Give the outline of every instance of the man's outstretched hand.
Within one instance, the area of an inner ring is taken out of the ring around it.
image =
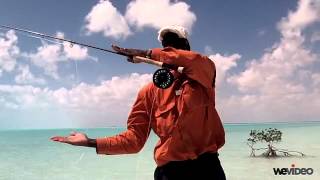
[[[64,143],[65,143],[77,146],[90,146],[90,142],[89,144],[90,139],[88,138],[86,134],[77,132],[73,132],[68,136],[56,136],[49,138],[53,141]]]
[[[145,57],[147,56],[148,52],[147,50],[133,49],[126,48],[122,48],[116,45],[113,45],[111,46],[114,51],[125,56],[127,56],[127,61],[134,63],[140,63],[139,59],[135,59],[134,57],[136,56]]]

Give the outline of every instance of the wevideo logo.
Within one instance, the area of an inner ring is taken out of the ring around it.
[[[295,167],[295,164],[293,164],[292,163],[291,168],[273,168],[274,174],[275,175],[312,175],[314,172],[313,168],[299,168]]]

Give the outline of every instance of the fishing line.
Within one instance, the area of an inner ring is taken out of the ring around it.
[[[54,44],[58,44],[62,46],[66,45],[62,42],[51,40],[47,38],[39,37],[31,35],[26,34],[26,36],[33,38],[40,39],[38,40],[49,42]],[[74,61],[75,69],[75,78],[74,76],[75,81],[75,85],[79,83],[79,79],[78,66],[77,60],[72,60]],[[73,44],[71,42],[70,44],[70,48],[73,48]],[[42,44],[44,44],[43,42]]]
[[[54,41],[47,38],[33,35],[28,34],[25,32],[18,31],[14,31],[15,33],[31,38],[39,39],[40,40],[44,40],[48,42],[52,42],[51,43],[63,45],[63,43],[58,41]],[[6,29],[0,26],[0,29],[4,31],[6,30]]]
[[[23,33],[19,32],[17,32],[31,38],[39,39],[42,43],[44,45],[48,45],[42,42],[45,41],[51,43],[60,45],[64,47],[65,44],[62,42],[56,40],[56,41],[43,37],[40,37],[36,36]],[[74,76],[75,81],[75,85],[79,83],[79,78],[78,67],[77,60],[72,60],[74,61],[75,69],[75,78]],[[73,48],[73,44],[71,42],[70,44],[70,48]],[[4,29],[2,28],[0,27],[0,29]]]
[[[140,61],[137,62],[142,62],[160,67],[163,69],[159,69],[154,73],[153,78],[153,82],[157,88],[165,89],[169,87],[173,84],[174,79],[172,74],[169,69],[175,70],[181,73],[183,72],[184,68],[185,67],[181,67],[175,66],[158,61],[144,57],[136,56],[134,58]],[[14,30],[21,33],[27,34],[31,37],[48,41],[53,43],[65,45],[64,44],[60,42],[69,42],[71,47],[75,44],[85,47],[103,51],[106,52],[120,55],[129,57],[126,54],[103,48],[74,41],[49,35],[44,34],[37,32],[19,28],[9,26],[1,25],[0,26],[1,29],[5,28],[6,29]],[[156,96],[156,92],[154,92],[154,95],[149,116],[149,121],[147,133],[145,143],[146,143],[150,135],[152,122],[152,118],[153,108],[155,101]],[[76,60],[75,63],[75,67],[76,75],[75,73],[76,79],[75,77],[76,84],[77,84],[79,80],[78,67]],[[84,154],[82,154],[79,159],[81,160],[83,158]],[[137,168],[139,165],[139,158],[138,161]],[[55,40],[57,41],[52,41],[51,39]],[[86,132],[86,128],[84,131]]]
[[[42,42],[43,46],[44,45],[46,44],[42,41],[45,41],[50,43],[57,44],[63,46],[64,46],[64,43],[62,42],[52,40],[42,37],[38,37],[33,35],[25,34],[24,34],[25,36],[38,39]],[[79,76],[77,60],[72,60],[74,61],[75,73],[74,81],[73,86],[75,86],[76,88],[76,86],[79,82],[80,78],[79,80]],[[78,165],[79,163],[83,158],[86,154],[84,151],[83,153],[81,153],[79,158],[75,161],[74,166]],[[88,133],[86,128],[83,130],[86,135]],[[73,48],[72,44],[70,44],[70,47]]]
[[[24,35],[31,38],[35,38],[38,39],[42,41],[42,40],[52,43],[56,44],[63,45],[63,43],[58,41],[54,41],[46,38],[43,38],[31,35],[26,34]]]
[[[48,43],[58,44],[62,46],[64,46],[64,43],[58,38],[52,38],[48,36],[50,39],[46,38],[47,36],[45,36],[39,33],[35,33],[30,31],[30,32],[18,29],[13,28],[9,28],[12,30],[16,30],[17,33],[23,35],[27,37],[38,39],[40,40],[43,45],[47,45],[42,41],[50,42]],[[75,86],[77,85],[79,81],[79,77],[77,61],[75,60],[74,59],[75,69]],[[81,153],[79,158],[74,162],[74,166],[78,164],[82,160],[86,153],[84,152],[82,153]],[[0,29],[3,30],[7,29],[10,27],[5,27],[0,25]],[[73,43],[69,41],[71,49],[73,47]],[[87,129],[84,129],[85,134],[87,134]],[[4,35],[6,34],[2,34],[0,35]],[[52,39],[56,39],[54,40],[50,40]]]
[[[72,60],[74,61],[75,73],[74,81],[76,81],[73,83],[73,87],[72,88],[76,87],[80,81],[79,75],[78,66],[77,60]],[[82,161],[83,158],[86,154],[86,152],[82,152],[80,156],[74,165],[74,166],[78,165],[80,161]],[[83,128],[83,133],[87,135],[88,135],[88,130],[87,128]]]
[[[72,44],[76,44],[81,46],[90,48],[103,51],[110,53],[121,55],[123,55],[124,54],[107,49],[98,47],[91,45],[78,42],[71,40],[58,37],[45,34],[29,30],[15,27],[13,27],[5,25],[0,25],[0,28],[3,29],[8,29],[17,31],[23,33],[31,34],[35,36],[37,36],[43,38],[48,38],[57,40],[65,42],[68,42]]]
[[[81,154],[78,160],[76,161],[75,161],[74,165],[77,165],[83,158],[85,154],[86,153],[81,153]]]
[[[79,79],[78,69],[78,65],[77,60],[74,60],[75,68],[75,78],[76,84],[78,84],[80,80]]]
[[[174,70],[175,70],[181,73],[183,72],[184,67],[181,67],[170,64],[168,64],[145,57],[138,56],[134,56],[133,59],[137,62],[141,62],[157,66],[162,68],[156,71],[153,76],[153,82],[158,88],[165,89],[170,87],[173,83],[174,79],[172,74],[169,69]],[[63,42],[69,42],[71,47],[75,44],[79,45],[80,46],[94,49],[106,52],[120,55],[132,58],[132,57],[124,52],[120,52],[99,47],[70,40],[66,39],[37,32],[25,29],[14,27],[3,25],[0,24],[0,28],[5,29],[14,30],[18,32],[28,34],[33,36],[37,36],[33,38],[47,39],[51,39]]]
[[[155,102],[156,98],[156,94],[160,93],[159,92],[159,88],[157,88],[156,92],[153,93],[153,98],[150,111],[149,113],[148,111],[149,115],[148,130],[146,136],[146,138],[144,146],[145,148],[146,146],[145,147],[146,144],[148,139],[149,139],[151,131],[152,119],[152,115]],[[137,180],[137,169],[139,168],[140,164],[140,153],[143,154],[141,153],[144,152],[144,148],[143,147],[143,151],[142,152],[140,152],[138,156],[138,160],[137,160],[136,164],[135,179]]]

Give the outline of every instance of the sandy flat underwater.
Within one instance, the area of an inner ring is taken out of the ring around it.
[[[0,130],[0,180],[68,180],[72,179],[83,180],[152,180],[155,167],[153,156],[153,149],[157,139],[153,133],[144,148],[139,154],[131,155],[118,155],[106,156],[96,155],[95,150],[90,148],[84,148],[51,142],[49,138],[55,135],[66,135],[72,130],[68,129],[61,130]],[[271,180],[278,179],[301,180],[305,179],[320,180],[320,123],[309,123],[281,123],[259,124],[225,124],[226,136],[226,144],[220,151],[220,159],[226,174],[228,180]],[[275,158],[255,158],[249,157],[250,150],[246,144],[246,140],[251,129],[261,129],[270,127],[277,128],[283,132],[283,142],[275,146],[303,152],[309,156],[303,158],[299,157]],[[274,175],[273,168],[290,168],[293,163],[298,168],[313,168],[313,175]],[[86,132],[90,137],[100,137],[114,135],[124,130],[124,128],[102,128],[100,129],[81,129],[77,131]]]

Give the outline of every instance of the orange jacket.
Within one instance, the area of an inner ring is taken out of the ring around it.
[[[152,59],[166,63],[184,67],[184,73],[188,78],[181,79],[182,75],[178,73],[173,73],[177,79],[169,89],[160,89],[156,87],[151,83],[143,87],[139,92],[128,119],[126,131],[113,137],[97,138],[97,154],[121,154],[136,153],[140,151],[144,145],[147,139],[151,128],[160,138],[154,150],[154,159],[159,167],[170,161],[175,161],[191,159],[195,159],[199,155],[206,152],[216,152],[225,144],[225,138],[224,129],[218,114],[215,108],[215,94],[214,87],[212,83],[215,79],[215,64],[207,57],[191,51],[186,51],[170,48],[158,49],[152,49]]]

